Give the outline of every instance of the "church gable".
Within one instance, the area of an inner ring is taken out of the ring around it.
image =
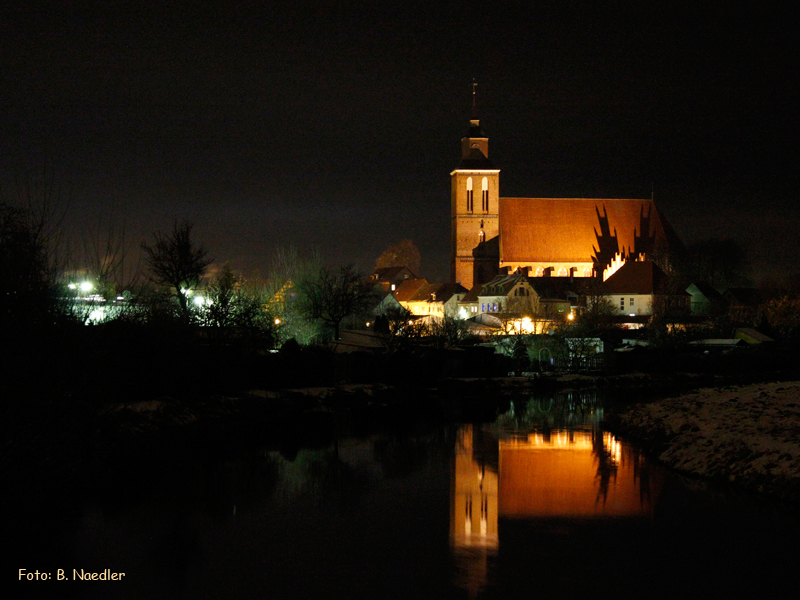
[[[652,200],[614,199],[501,198],[499,211],[500,231],[500,264],[565,264],[606,266],[617,253],[628,255],[649,254],[662,247],[668,247],[672,234]]]

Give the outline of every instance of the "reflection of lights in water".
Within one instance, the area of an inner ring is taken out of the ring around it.
[[[643,462],[626,446],[624,465],[622,459],[622,443],[614,435],[596,428],[566,430],[553,428],[545,433],[501,428],[500,439],[481,438],[482,447],[497,443],[498,455],[495,462],[473,451],[473,426],[463,426],[456,442],[453,486],[451,490],[451,541],[457,570],[452,581],[471,597],[477,597],[492,581],[491,558],[500,551],[499,519],[570,519],[639,518],[652,516],[652,478],[644,478],[651,483],[643,485],[641,476],[635,477],[634,469],[642,469]],[[473,503],[480,502],[480,514],[473,513]]]
[[[528,435],[527,439],[520,439],[504,440],[500,441],[500,448],[506,447],[520,450],[542,448],[550,448],[589,449],[593,447],[591,432],[577,431],[572,432],[564,431],[557,432],[551,432],[548,437],[541,433],[533,433]]]
[[[603,445],[609,456],[615,463],[619,463],[621,459],[621,444],[613,435],[607,432],[604,432],[603,437]]]
[[[582,450],[592,450],[594,446],[592,433],[587,431],[559,431],[550,433],[547,437],[541,433],[532,433],[525,439],[500,440],[500,448],[512,450],[559,449]],[[609,456],[614,462],[619,463],[621,459],[621,444],[610,432],[603,432],[603,447]]]

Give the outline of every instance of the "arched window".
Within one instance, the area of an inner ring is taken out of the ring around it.
[[[483,243],[485,240],[485,233],[482,229],[479,233],[479,243]]]
[[[583,272],[583,276],[586,277],[591,277],[592,275],[592,269],[590,268],[584,268]]]
[[[473,188],[473,181],[471,177],[469,177],[466,182],[467,192],[467,212],[473,212],[474,205]]]
[[[488,182],[488,178],[484,177],[482,180],[482,212],[489,212]]]
[[[563,267],[559,269],[558,274],[559,277],[563,277],[568,275],[568,270],[565,268]]]

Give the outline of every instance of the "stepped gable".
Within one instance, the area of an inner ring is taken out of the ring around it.
[[[679,247],[680,243],[671,228],[650,199],[523,198],[500,198],[499,210],[500,232],[500,260],[505,262],[574,263],[593,262],[604,266],[618,252],[625,256],[651,252],[662,247]]]

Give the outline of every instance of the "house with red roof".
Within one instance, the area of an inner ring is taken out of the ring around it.
[[[675,314],[689,314],[692,296],[679,283],[669,276],[651,260],[626,262],[602,284],[602,292],[609,299],[616,315],[641,316],[652,315],[656,313],[669,311]]]

